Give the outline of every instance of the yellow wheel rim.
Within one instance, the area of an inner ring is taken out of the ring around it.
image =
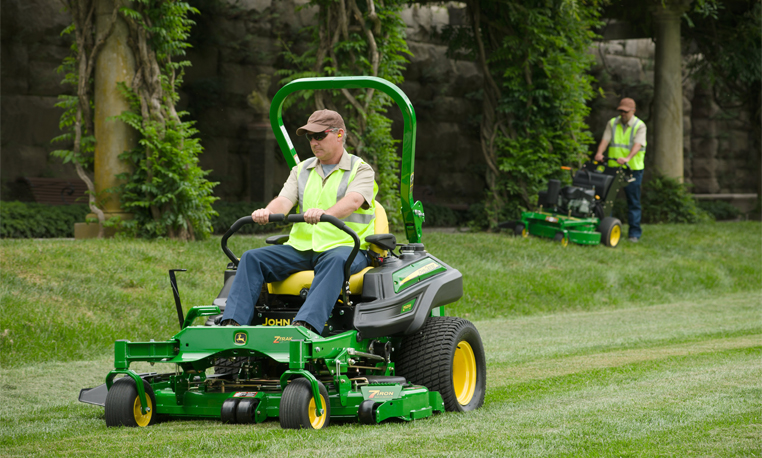
[[[465,341],[461,341],[456,348],[453,360],[453,382],[455,394],[460,405],[466,405],[470,403],[476,390],[477,376],[475,355],[472,348],[469,343]]]
[[[314,397],[310,399],[308,410],[309,419],[311,426],[315,429],[320,429],[324,426],[327,416],[327,406],[325,398],[320,394],[321,405],[322,403],[324,414],[319,416],[316,413],[316,405]]]
[[[561,242],[561,243],[563,247],[567,247],[569,242],[568,237],[564,237]]]
[[[522,237],[528,237],[529,234],[527,228],[525,227],[522,231]]]
[[[141,404],[139,396],[136,396],[133,407],[133,412],[134,418],[138,426],[143,427],[148,426],[151,420],[153,411],[152,404],[151,400],[147,393],[145,394],[147,405],[147,410],[146,414],[142,414]]]
[[[611,228],[610,239],[610,246],[613,247],[617,246],[620,240],[621,234],[621,227],[618,225],[614,225],[612,229]]]

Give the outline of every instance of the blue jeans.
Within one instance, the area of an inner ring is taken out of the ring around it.
[[[307,297],[293,321],[303,321],[311,325],[320,334],[341,292],[344,279],[344,265],[351,252],[352,247],[342,246],[320,253],[309,251],[299,251],[288,245],[274,245],[246,251],[241,258],[227,300],[222,320],[231,319],[242,325],[249,325],[254,315],[254,310],[264,282],[282,281],[295,272],[306,270],[314,270],[315,276]],[[366,251],[360,250],[351,265],[351,274],[357,273],[369,265]]]
[[[641,186],[644,170],[636,170],[631,172],[635,180],[626,186],[624,190],[628,206],[628,216],[627,216],[629,225],[628,236],[630,238],[640,238],[642,234],[642,229],[640,225],[641,219]]]

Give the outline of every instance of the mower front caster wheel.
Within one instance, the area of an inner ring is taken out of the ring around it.
[[[556,242],[560,242],[563,247],[569,246],[568,245],[568,237],[565,236],[563,232],[557,232],[554,237],[554,241]]]
[[[369,425],[378,423],[376,419],[377,407],[382,404],[369,399],[363,401],[360,405],[358,411],[358,419],[361,424]]]
[[[518,224],[514,227],[513,231],[515,236],[519,236],[526,237],[528,234],[525,229],[525,225],[523,224]]]
[[[127,376],[116,380],[108,392],[105,403],[105,418],[107,426],[117,426],[144,427],[155,423],[156,417],[154,410],[156,403],[155,395],[148,381],[142,380],[147,403],[145,415],[142,411],[142,407],[135,382],[131,377]]]
[[[279,411],[280,413],[280,424],[283,429],[321,429],[328,426],[330,421],[330,402],[327,390],[321,382],[317,382],[320,395],[323,411],[322,415],[318,415],[316,411],[316,404],[313,395],[310,381],[305,378],[298,378],[290,382],[284,390],[281,399]]]

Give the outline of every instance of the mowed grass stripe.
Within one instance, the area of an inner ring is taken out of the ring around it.
[[[490,365],[488,388],[492,388],[502,386],[508,383],[574,374],[579,372],[581,367],[587,370],[612,368],[670,358],[684,356],[688,357],[708,353],[715,353],[731,350],[762,349],[762,333],[757,335],[720,339],[715,339],[698,343],[689,343],[646,349],[615,351],[590,355],[548,359],[516,365],[504,366]]]

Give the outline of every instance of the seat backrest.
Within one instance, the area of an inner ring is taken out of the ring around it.
[[[589,170],[579,170],[575,175],[572,182],[573,186],[585,187],[594,186],[596,194],[603,200],[606,196],[610,187],[613,182],[614,177],[610,175],[588,171]]]
[[[387,216],[386,212],[382,205],[376,200],[375,205],[374,233],[375,234],[384,234],[389,233],[389,228]],[[382,256],[386,256],[386,251],[372,244],[371,244],[369,249]]]

